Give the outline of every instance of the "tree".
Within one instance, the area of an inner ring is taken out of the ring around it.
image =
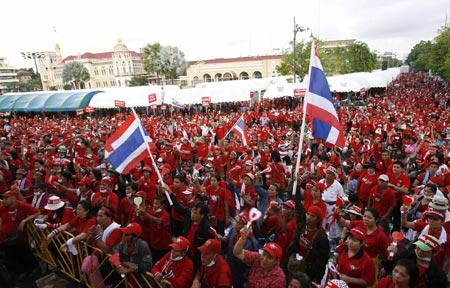
[[[186,69],[186,65],[185,56],[183,52],[176,47],[172,46],[165,46],[161,48],[159,56],[159,60],[158,62],[162,72],[165,76],[165,78],[171,79],[173,84],[175,79],[180,75],[184,74]]]
[[[89,81],[90,79],[90,75],[86,67],[81,63],[74,61],[75,62],[70,62],[64,65],[62,76],[63,76],[63,83],[66,83],[71,84],[74,89],[83,89],[84,87],[84,82]]]
[[[138,86],[146,86],[148,84],[147,81],[146,77],[140,76],[136,76],[132,77],[128,84],[129,87]]]
[[[377,67],[377,58],[375,53],[371,52],[367,44],[359,41],[357,41],[350,45],[349,45],[347,54],[348,64],[349,68],[347,73],[362,72],[369,72],[373,70]]]
[[[431,60],[430,67],[434,70],[436,74],[447,80],[450,80],[450,68],[448,65],[450,57],[450,27],[444,27],[439,30],[439,34],[434,39],[435,43],[431,49]]]
[[[161,45],[156,42],[152,44],[147,44],[143,49],[143,54],[142,52],[141,58],[143,61],[145,71],[150,75],[155,74],[156,74],[158,83],[159,85],[159,79],[162,71],[160,65],[159,60],[159,56],[161,48]]]
[[[430,62],[431,50],[433,45],[431,41],[426,41],[422,40],[412,48],[411,52],[408,55],[405,61],[405,63],[411,66],[414,70],[421,71],[427,71],[431,68],[430,66]]]
[[[295,51],[296,64],[295,71],[297,76],[302,80],[308,72],[311,47],[311,41],[305,42],[307,41],[303,41],[296,44]],[[276,70],[278,74],[286,76],[287,75],[294,75],[293,58],[293,47],[292,51],[286,50],[281,61],[280,65],[277,65]],[[291,44],[293,45],[293,41]]]

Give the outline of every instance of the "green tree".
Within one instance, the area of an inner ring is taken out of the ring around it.
[[[63,76],[63,83],[66,83],[71,84],[74,89],[82,89],[84,88],[84,84],[85,82],[90,80],[90,75],[87,69],[82,63],[74,61],[75,62],[70,62],[64,65],[62,76]]]
[[[447,65],[450,61],[450,27],[445,27],[439,30],[439,34],[435,37],[434,41],[435,43],[432,47],[430,57],[431,58],[430,65],[434,72],[448,81],[450,78],[450,66]]]
[[[133,77],[132,77],[128,84],[129,87],[138,86],[144,86],[148,85],[146,77],[142,76],[135,76]]]
[[[174,84],[174,80],[180,75],[184,74],[186,70],[186,65],[185,56],[183,52],[176,47],[172,46],[163,46],[160,51],[159,58],[158,62],[162,72],[166,79],[171,79],[173,85]]]
[[[405,63],[411,66],[414,70],[421,71],[427,71],[431,68],[430,63],[431,53],[432,47],[433,45],[431,41],[426,41],[422,40],[412,48],[405,61]]]
[[[311,45],[311,41],[304,41],[296,43],[295,52],[295,66],[296,74],[299,78],[301,82],[304,76],[308,74],[309,64]],[[294,75],[293,51],[293,47],[292,50],[286,50],[281,61],[280,65],[277,65],[276,69],[277,73],[284,76],[289,75]],[[293,45],[293,42],[290,43]]]
[[[369,72],[373,70],[377,67],[378,61],[377,63],[377,58],[375,53],[371,52],[367,44],[363,42],[357,41],[352,44],[348,46],[347,58],[348,60],[348,66],[349,68],[347,73],[360,72]]]
[[[143,61],[145,71],[150,75],[156,74],[158,83],[159,85],[159,81],[161,73],[161,66],[159,62],[159,56],[161,48],[161,44],[156,42],[152,44],[147,44],[143,49],[143,53],[141,54],[141,58]]]

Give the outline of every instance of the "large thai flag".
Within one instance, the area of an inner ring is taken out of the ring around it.
[[[247,146],[249,141],[248,139],[248,135],[247,134],[244,119],[242,115],[233,126],[230,131],[237,135],[240,139],[241,138],[244,145]]]
[[[149,156],[148,146],[148,142],[151,142],[151,138],[147,134],[135,112],[133,112],[125,121],[110,137],[106,142],[105,153],[105,157],[118,172],[124,174],[129,173],[130,170],[135,167],[137,163]]]
[[[328,83],[323,70],[320,60],[312,42],[309,77],[309,87],[305,97],[306,113],[312,118],[312,133],[314,137],[318,138],[342,148],[344,147],[345,143],[344,134],[335,109]]]
[[[177,101],[173,99],[172,100],[172,107],[175,108],[183,109],[187,109],[188,108]]]

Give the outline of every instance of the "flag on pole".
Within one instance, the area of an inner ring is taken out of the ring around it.
[[[235,134],[240,138],[241,138],[244,146],[247,146],[249,142],[248,137],[246,130],[245,123],[243,116],[244,115],[242,115],[233,126],[230,130],[229,132],[233,132]]]
[[[147,148],[147,143],[153,141],[147,134],[135,112],[134,111],[125,121],[110,137],[106,142],[105,153],[105,157],[111,164],[117,172],[125,174],[135,167],[137,163],[149,156],[149,151]]]
[[[313,40],[311,50],[311,55],[309,73],[309,86],[305,98],[306,112],[312,120],[312,133],[315,138],[323,139],[325,141],[338,147],[343,148],[345,144],[344,134],[335,109],[328,83],[326,78],[319,58],[314,46],[314,42]]]
[[[187,109],[187,107],[177,101],[173,99],[172,100],[172,107],[174,108],[183,109]]]

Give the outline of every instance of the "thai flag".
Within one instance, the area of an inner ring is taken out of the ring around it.
[[[248,134],[247,136],[245,124],[243,116],[241,116],[233,126],[230,131],[231,132],[232,132],[240,138],[242,139],[243,145],[247,146],[249,141],[248,138]]]
[[[314,137],[318,138],[342,148],[344,147],[345,143],[344,135],[333,102],[329,86],[322,67],[320,60],[312,42],[311,55],[309,73],[309,86],[305,97],[306,113],[312,118],[312,133]]]
[[[172,100],[172,107],[175,108],[183,109],[187,109],[188,108],[177,101],[173,99]]]
[[[143,127],[139,119],[133,109],[133,112],[125,121],[110,137],[106,142],[105,153],[105,157],[119,173],[127,174],[131,169],[135,167],[137,163],[149,156],[148,142],[152,141]]]

